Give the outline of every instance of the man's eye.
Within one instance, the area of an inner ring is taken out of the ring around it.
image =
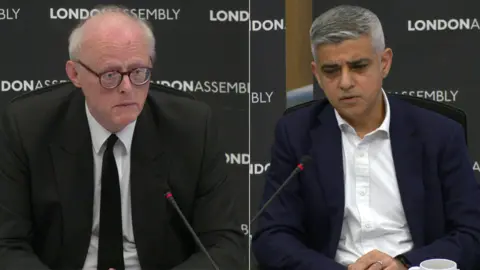
[[[323,69],[323,72],[326,74],[332,74],[338,71],[338,69]]]
[[[352,66],[352,69],[356,69],[357,70],[366,68],[368,65],[366,64],[358,64],[360,65],[356,65]]]

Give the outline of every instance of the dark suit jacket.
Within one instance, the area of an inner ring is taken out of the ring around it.
[[[297,270],[324,269],[346,269],[334,261],[342,227],[345,203],[344,192],[341,132],[336,121],[333,108],[327,101],[317,102],[286,115],[278,122],[263,199],[269,198],[295,167],[302,155],[311,155],[312,161],[299,176],[291,181],[264,213],[253,241],[253,250],[257,260],[266,269],[293,269]],[[480,249],[480,193],[468,155],[463,128],[455,122],[437,114],[389,97],[391,113],[390,136],[395,169],[403,206],[414,244],[414,249],[404,255],[415,265],[426,259],[436,257],[451,259],[459,263],[459,269],[467,270],[472,269],[475,255]]]
[[[82,91],[67,83],[29,93],[17,98],[8,105],[2,123],[0,135],[0,265],[3,270],[81,269],[86,258],[92,227],[94,185],[92,144],[85,112],[85,101]],[[151,88],[143,110],[138,118],[133,138],[131,160],[131,201],[134,235],[139,259],[142,269],[179,269],[211,269],[210,263],[200,251],[176,212],[163,196],[168,185],[181,208],[204,244],[222,269],[238,269],[247,252],[244,248],[240,224],[234,202],[234,189],[226,174],[224,154],[217,146],[216,130],[209,107],[202,103],[160,86]]]

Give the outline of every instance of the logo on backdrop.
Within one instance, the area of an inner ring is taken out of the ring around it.
[[[123,11],[144,20],[178,20],[180,16],[181,9],[123,9]],[[69,20],[87,19],[87,18],[96,14],[104,11],[104,9],[97,9],[75,8],[50,8],[49,13],[50,19]]]
[[[391,91],[391,93],[407,95],[418,97],[422,98],[429,99],[440,102],[456,102],[458,98],[458,96],[459,90],[457,89],[436,89],[434,90],[407,90],[395,91]]]
[[[269,91],[271,92],[252,92],[251,95],[251,103],[254,104],[261,103],[259,104],[271,103],[272,101],[272,97],[274,93],[274,91]]]
[[[258,175],[262,174],[266,172],[270,165],[270,163],[263,164],[257,163],[250,163],[250,157],[248,153],[225,153],[226,161],[227,164],[236,165],[249,165],[249,173],[252,175]]]
[[[181,91],[190,92],[198,92],[218,94],[227,94],[231,93],[240,94],[247,94],[249,91],[249,83],[245,82],[238,82],[216,81],[184,81],[176,80],[172,81],[162,80],[153,81],[152,82],[174,88]]]
[[[249,231],[250,232],[248,224],[241,224],[241,230],[243,231],[244,235],[249,235]]]
[[[209,10],[209,17],[210,21],[215,22],[248,22],[250,18],[249,12],[245,10]],[[283,17],[282,19],[257,20],[250,20],[250,31],[272,31],[285,30],[285,25]]]
[[[0,80],[0,86],[1,92],[5,92],[12,91],[16,92],[27,91],[31,91],[48,86],[60,83],[66,82],[69,80],[57,80],[53,79],[55,80],[16,80],[10,81],[4,80]]]
[[[477,172],[480,172],[480,164],[477,162],[479,161],[475,161],[473,165],[473,170]]]
[[[437,31],[458,30],[480,30],[480,26],[476,18],[468,18],[458,19],[452,18],[450,19],[444,19],[422,20],[408,20],[407,23],[408,31]]]
[[[19,17],[20,12],[20,8],[5,8],[7,9],[0,8],[0,20],[17,20]]]

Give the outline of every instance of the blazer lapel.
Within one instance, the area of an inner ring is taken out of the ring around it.
[[[389,98],[391,110],[391,121],[390,128],[392,152],[397,179],[398,184],[404,210],[412,238],[415,246],[423,246],[424,242],[424,191],[422,175],[423,171],[422,146],[421,142],[415,135],[415,130],[411,123],[414,123],[409,118],[408,111],[408,107],[403,107],[401,103],[393,98]]]
[[[89,245],[92,227],[93,213],[94,178],[93,171],[93,156],[91,138],[85,111],[85,100],[79,89],[77,92],[72,93],[73,96],[69,104],[65,104],[65,117],[58,130],[54,133],[50,147],[57,186],[62,209],[63,225],[62,238],[63,242],[62,251],[62,265],[73,265],[77,268],[82,268],[85,261]]]
[[[163,269],[167,267],[168,255],[168,243],[165,243],[165,235],[166,225],[170,219],[171,212],[167,210],[167,202],[164,196],[167,188],[168,172],[169,165],[168,160],[168,156],[165,151],[165,147],[168,143],[166,133],[168,129],[164,119],[154,119],[151,104],[146,103],[142,112],[137,120],[132,143],[131,166],[131,198],[132,218],[135,241],[139,259],[142,269],[149,269],[158,268]],[[159,132],[159,126],[162,126],[162,132]]]
[[[336,120],[333,107],[327,104],[318,117],[319,122],[318,125],[314,126],[310,133],[312,145],[311,154],[314,162],[315,162],[318,175],[317,179],[321,185],[324,198],[327,206],[330,218],[330,225],[332,238],[331,245],[329,249],[335,251],[341,231],[344,212],[345,201],[344,186],[343,153],[341,137],[341,133]]]

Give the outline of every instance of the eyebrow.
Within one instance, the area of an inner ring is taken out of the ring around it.
[[[367,58],[362,58],[357,60],[351,61],[347,61],[347,63],[349,66],[363,64],[367,64],[371,62],[371,60]],[[336,64],[332,64],[326,63],[328,64],[324,64],[320,67],[323,69],[336,68],[340,65]]]
[[[100,73],[103,73],[111,71],[120,71],[124,68],[120,65],[116,64],[110,64],[106,66],[105,66]],[[149,64],[145,64],[138,62],[134,62],[128,65],[126,70],[131,70],[142,67],[150,67]]]

